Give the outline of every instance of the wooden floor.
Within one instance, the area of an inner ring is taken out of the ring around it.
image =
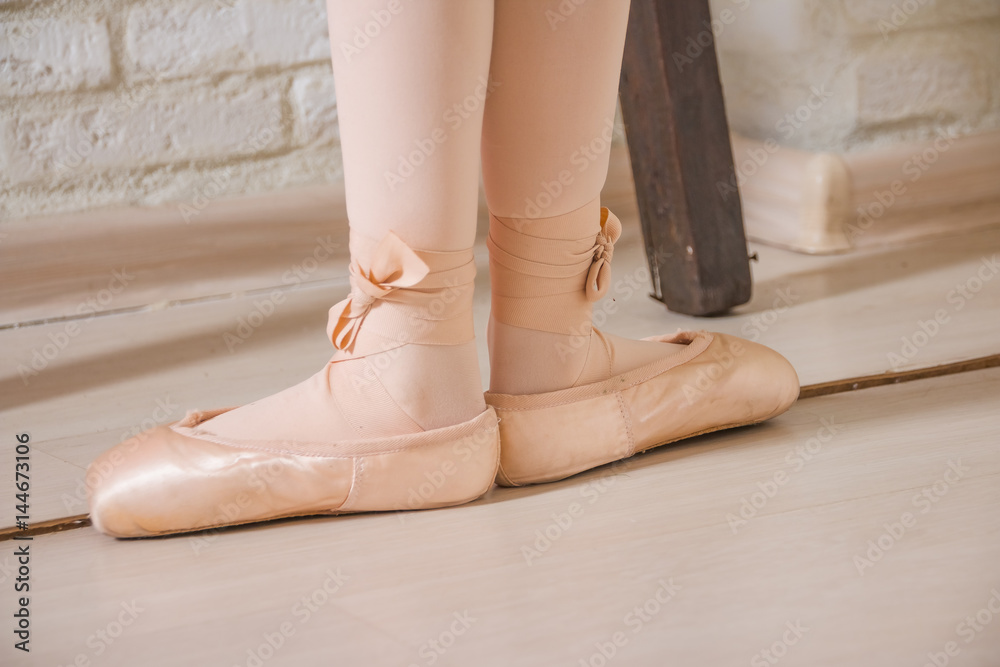
[[[764,425],[703,436],[554,484],[526,489],[495,489],[475,503],[445,510],[289,520],[187,536],[131,541],[109,539],[88,526],[36,536],[31,543],[31,656],[12,649],[16,540],[0,541],[0,664],[5,665],[696,665],[921,665],[1000,666],[1000,367],[803,399],[784,415]],[[155,308],[129,309],[89,319],[52,363],[25,384],[15,369],[68,325],[59,320],[0,330],[0,391],[4,429],[0,529],[14,524],[13,432],[28,431],[33,438],[32,522],[57,521],[85,513],[82,474],[90,460],[137,428],[181,417],[187,408],[237,405],[278,390],[313,373],[331,354],[324,336],[326,309],[347,292],[343,274],[281,288],[276,310],[242,338],[237,328],[273,290],[211,295]],[[624,196],[615,204],[626,230],[615,252],[614,314],[605,300],[606,330],[636,337],[694,327],[733,333],[770,345],[791,359],[805,385],[920,369],[1000,355],[1000,228],[913,246],[818,259],[755,245],[755,299],[728,316],[704,320],[673,315],[649,298],[634,203]],[[476,318],[482,334],[489,306],[485,248],[479,244]]]
[[[12,664],[69,665],[80,654],[93,658],[104,642],[87,638],[102,630],[119,634],[96,665],[252,665],[248,651],[268,653],[267,638],[281,644],[271,665],[578,665],[617,639],[617,665],[764,664],[753,657],[768,649],[789,665],[918,665],[953,641],[961,651],[954,664],[987,667],[1000,661],[1000,415],[1000,368],[805,400],[773,423],[700,438],[554,484],[528,489],[495,489],[482,501],[446,510],[296,520],[169,538],[118,542],[86,528],[35,537],[33,544],[33,654],[29,660],[2,649]],[[9,591],[15,541],[0,543]],[[978,616],[981,632],[961,624]]]

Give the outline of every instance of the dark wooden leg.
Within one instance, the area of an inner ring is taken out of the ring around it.
[[[631,6],[620,87],[620,97],[655,298],[664,302],[670,310],[691,315],[719,314],[750,299],[751,279],[739,197],[734,188],[734,168],[707,0],[635,0]]]

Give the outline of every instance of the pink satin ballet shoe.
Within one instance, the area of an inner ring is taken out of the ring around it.
[[[328,333],[338,351],[322,372],[278,395],[277,405],[292,408],[311,402],[332,408],[358,437],[325,438],[328,413],[320,410],[309,425],[288,417],[288,430],[297,435],[286,439],[260,437],[259,432],[273,425],[259,412],[233,419],[224,429],[212,420],[237,408],[190,413],[181,421],[149,430],[106,451],[90,464],[87,472],[91,521],[100,532],[117,537],[138,537],[185,532],[294,516],[434,508],[466,503],[484,494],[493,484],[499,460],[499,436],[496,412],[489,406],[469,421],[424,430],[395,403],[369,364],[370,358],[406,345],[460,345],[472,340],[471,293],[475,268],[472,253],[435,253],[411,250],[391,233],[379,244],[366,268],[351,263],[352,294],[331,309]],[[348,380],[332,387],[329,377],[345,368],[355,368]],[[363,242],[352,233],[352,256],[365,255],[354,251]],[[404,424],[411,432],[394,433],[397,424]],[[355,365],[333,367],[347,360]]]
[[[101,480],[90,491],[90,520],[100,532],[116,537],[139,537],[201,530],[287,517],[433,508],[461,504],[478,498],[492,486],[496,472],[499,446],[496,414],[490,407],[479,416],[463,424],[402,436],[330,443],[295,443],[295,451],[290,451],[279,442],[217,442],[198,428],[203,421],[229,410],[189,413],[182,421],[152,429],[120,444],[99,456],[88,468],[87,477]]]
[[[486,393],[486,403],[495,408],[500,420],[501,456],[497,482],[503,486],[517,486],[558,480],[666,444],[705,433],[762,422],[786,411],[799,396],[799,381],[791,364],[776,352],[764,346],[724,334],[696,331],[643,339],[688,345],[686,350],[603,381],[547,393],[524,395]]]

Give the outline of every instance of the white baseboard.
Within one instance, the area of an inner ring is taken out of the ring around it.
[[[978,228],[1000,225],[1000,131],[956,138],[943,134],[934,140],[889,146],[856,153],[812,153],[733,135],[732,142],[747,233],[753,240],[806,253],[827,254],[859,248],[911,242],[936,236],[960,234]]]
[[[261,196],[211,200],[194,215],[184,213],[185,202],[156,207],[103,209],[4,222],[0,271],[0,327],[57,319],[77,319],[143,307],[163,307],[172,303],[297,285],[347,276],[347,228],[342,185],[300,188]]]

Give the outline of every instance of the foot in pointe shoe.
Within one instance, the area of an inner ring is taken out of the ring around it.
[[[491,390],[484,395],[500,419],[501,457],[497,480],[503,486],[517,486],[558,480],[663,445],[708,432],[762,422],[786,411],[799,396],[799,379],[789,361],[765,346],[725,334],[695,330],[634,341],[604,333],[591,326],[591,304],[607,293],[612,245],[621,233],[621,223],[605,208],[600,209],[600,230],[594,238],[574,239],[557,229],[561,221],[533,228],[491,216],[490,243],[494,301],[491,316]],[[532,234],[550,234],[542,240]],[[566,240],[552,240],[561,233]]]
[[[88,468],[90,515],[96,529],[114,537],[138,537],[186,532],[294,516],[433,508],[461,504],[478,498],[492,486],[498,465],[499,437],[496,412],[483,402],[471,317],[472,282],[475,272],[472,251],[441,253],[412,250],[391,232],[378,245],[351,232],[352,257],[369,259],[351,264],[351,295],[331,309],[328,332],[337,350],[330,362],[311,378],[282,392],[239,408],[191,412],[181,421],[149,430],[102,453]]]

